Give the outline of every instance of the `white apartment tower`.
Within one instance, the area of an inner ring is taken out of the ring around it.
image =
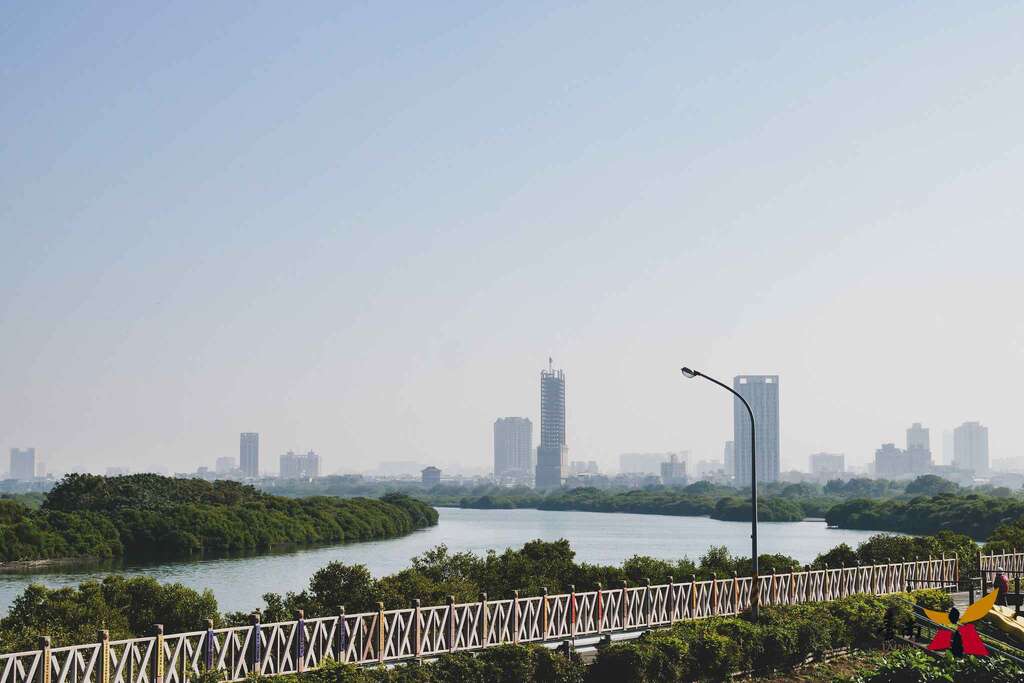
[[[768,482],[779,480],[780,466],[779,390],[779,377],[775,375],[741,375],[734,378],[733,389],[745,399],[750,406],[755,421],[757,480]],[[751,477],[751,423],[747,412],[739,398],[734,400],[735,485],[740,486],[750,485]]]
[[[971,470],[977,475],[985,475],[989,469],[989,451],[988,428],[976,422],[966,422],[954,429],[954,466],[960,469]]]
[[[516,476],[527,477],[532,475],[535,466],[532,442],[532,422],[526,417],[504,417],[496,420],[493,429],[494,451],[494,473],[495,477]]]

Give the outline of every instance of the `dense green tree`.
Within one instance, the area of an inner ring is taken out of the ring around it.
[[[208,554],[246,553],[294,545],[370,540],[402,534],[437,523],[437,512],[424,502],[394,493],[381,499],[346,499],[319,497],[296,499],[273,496],[236,482],[175,479],[152,474],[111,477],[70,474],[51,490],[39,510],[32,510],[11,500],[0,500],[0,561],[79,557],[106,558],[123,557],[132,560],[193,557]]]
[[[216,600],[209,590],[199,592],[178,584],[161,584],[151,577],[108,576],[102,582],[87,581],[76,587],[52,589],[33,583],[15,599],[6,616],[0,620],[0,647],[5,653],[35,647],[40,635],[49,635],[56,646],[95,641],[98,628],[109,629],[112,640],[150,634],[154,623],[162,623],[167,633],[205,629],[207,619],[220,620]]]
[[[921,475],[906,485],[905,491],[907,494],[918,495],[928,495],[932,496],[944,493],[955,493],[959,491],[960,487],[955,483],[935,475]]]

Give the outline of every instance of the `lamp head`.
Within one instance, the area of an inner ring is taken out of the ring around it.
[[[689,378],[693,378],[699,375],[698,372],[687,367],[682,367],[681,371],[684,377]]]

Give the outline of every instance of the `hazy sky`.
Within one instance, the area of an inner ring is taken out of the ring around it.
[[[285,449],[320,451],[327,471],[368,469],[385,459],[490,467],[492,423],[500,415],[539,415],[539,372],[551,354],[567,374],[569,457],[615,464],[622,451],[692,449],[695,458],[718,457],[731,432],[732,404],[722,390],[680,376],[684,362],[726,380],[736,373],[780,374],[783,467],[806,467],[808,453],[826,449],[865,463],[883,440],[901,443],[912,420],[932,428],[933,451],[941,451],[941,432],[969,419],[989,425],[993,458],[1023,455],[1020,387],[1024,374],[1024,144],[1024,6],[1020,3],[603,3],[6,3],[0,8],[0,447],[35,446],[51,468],[162,465],[179,472],[238,452],[238,432],[258,430],[268,470]]]

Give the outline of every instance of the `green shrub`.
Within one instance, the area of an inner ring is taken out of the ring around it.
[[[1024,679],[1024,669],[1012,661],[999,656],[955,658],[948,653],[940,658],[917,649],[905,649],[888,653],[877,658],[870,670],[853,678],[853,683],[946,683],[952,681],[958,683],[1018,683]]]
[[[848,647],[868,648],[881,644],[887,613],[894,615],[896,628],[900,629],[912,618],[912,600],[931,608],[947,608],[950,597],[935,590],[924,590],[909,594],[883,597],[857,595],[830,602],[765,608],[757,625],[741,617],[720,617],[676,623],[670,629],[648,632],[635,641],[603,647],[587,675],[590,683],[723,680],[734,674],[749,671],[760,674],[791,669],[809,659],[819,659],[828,652]]]

